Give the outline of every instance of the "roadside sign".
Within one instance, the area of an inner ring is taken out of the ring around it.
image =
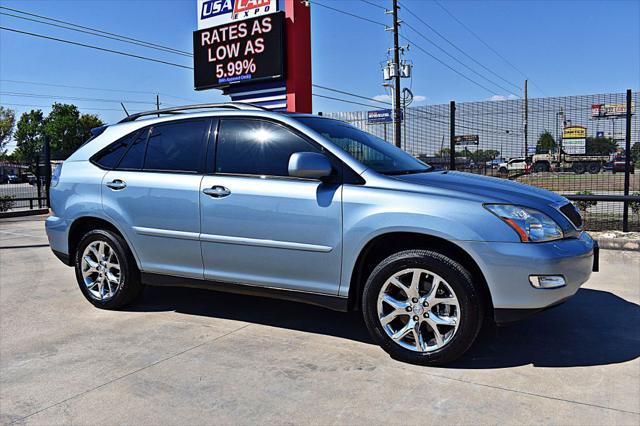
[[[562,139],[582,139],[586,138],[587,128],[582,126],[568,126],[563,129]]]
[[[562,148],[566,154],[575,155],[586,154],[586,142],[587,128],[582,126],[568,126],[563,129],[562,138]]]
[[[242,82],[269,81],[284,79],[284,12],[279,12],[252,18],[228,23],[214,27],[198,30],[193,33],[194,68],[195,90],[223,87]]]
[[[460,146],[479,145],[479,135],[459,135],[454,137],[454,141],[455,145]]]
[[[198,0],[197,4],[198,30],[202,29],[242,20],[256,17],[277,11],[278,0]]]
[[[393,122],[393,111],[390,109],[384,109],[380,110],[367,111],[367,123],[370,124],[388,123]],[[400,111],[400,119],[403,120],[403,113],[404,112]]]
[[[617,116],[621,116],[626,115],[626,103],[611,103],[607,104],[592,104],[591,108],[592,112],[592,118],[612,117]],[[632,102],[631,111],[633,114],[635,111],[635,106]]]

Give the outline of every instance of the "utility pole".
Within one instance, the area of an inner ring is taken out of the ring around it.
[[[394,40],[393,53],[395,72],[393,97],[394,95],[394,135],[395,145],[401,149],[401,110],[400,101],[401,91],[400,87],[401,85],[400,81],[401,77],[400,72],[400,53],[398,27],[399,27],[398,14],[398,0],[393,0],[393,9],[392,13],[393,19],[393,38]]]
[[[160,108],[159,94],[156,94],[156,110],[159,110]],[[157,114],[158,117],[161,117],[159,116],[161,115]]]
[[[528,150],[528,80],[525,80],[524,85],[524,152],[525,161],[529,157]]]

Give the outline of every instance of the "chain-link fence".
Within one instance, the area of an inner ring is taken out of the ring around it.
[[[401,129],[401,143],[404,150],[437,168],[450,169],[452,164],[450,153],[453,146],[455,170],[511,179],[557,192],[573,200],[584,213],[587,230],[621,230],[640,231],[640,170],[635,174],[636,167],[640,167],[640,125],[635,109],[639,99],[638,93],[631,94],[632,109],[627,110],[627,93],[604,94],[528,99],[512,99],[404,108]],[[357,112],[330,113],[325,115],[345,121],[393,143],[394,139],[394,122],[380,122],[381,113]],[[631,155],[627,156],[626,144],[630,147]],[[626,209],[628,219],[623,224]]]

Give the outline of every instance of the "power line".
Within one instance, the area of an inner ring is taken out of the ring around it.
[[[349,12],[319,3],[315,1],[311,1],[313,2],[309,2],[310,4],[320,6],[327,9],[340,13],[350,16],[354,18],[369,22],[369,23],[373,23],[381,26],[386,27],[386,24],[379,21],[377,21],[357,15]]]
[[[389,102],[379,100],[360,95],[355,94],[348,92],[319,85],[315,84],[312,84],[312,86],[318,88],[338,93],[343,94],[354,97],[370,101],[375,102],[381,103],[387,105],[391,105],[391,103]]]
[[[3,102],[2,105],[22,107],[41,108],[52,108],[52,105],[25,104],[19,103],[7,103]],[[91,107],[77,107],[81,110],[88,111],[113,111],[122,112],[122,109],[111,108]],[[139,110],[130,110],[130,112],[139,112]]]
[[[514,95],[519,96],[518,94],[486,77],[455,57],[432,41],[408,23],[404,21],[404,25],[405,25],[412,30],[421,37],[451,58],[472,72],[490,83],[509,93]]]
[[[32,98],[53,99],[60,99],[82,101],[109,102],[114,103],[118,103],[123,102],[135,104],[150,104],[155,105],[155,102],[148,101],[130,100],[115,99],[93,98],[82,97],[53,95],[33,93],[17,92],[0,92],[0,95],[15,97],[28,97]]]
[[[433,1],[442,9],[453,19],[464,28],[484,45],[506,63],[526,78],[530,80],[537,89],[544,94],[544,91],[521,70],[513,64],[496,50],[486,42],[477,34],[470,28],[460,20],[437,0]]]
[[[95,35],[104,37],[107,36],[113,36],[108,38],[118,37],[119,41],[128,42],[135,44],[142,45],[145,47],[153,48],[166,51],[170,53],[174,53],[188,56],[192,56],[191,52],[188,52],[154,43],[148,42],[138,39],[122,35],[69,22],[16,9],[4,6],[0,6],[0,9],[8,10],[30,16],[55,22],[73,27],[73,28],[62,27],[64,28],[79,31],[78,29],[82,29],[91,31],[95,33],[100,33],[104,35],[96,34]],[[22,17],[17,17],[23,19],[29,19]],[[9,15],[16,17],[15,15]]]
[[[328,99],[347,103],[354,104],[371,108],[379,108],[379,107],[372,105],[362,103],[338,98],[313,93],[312,96]]]
[[[362,2],[367,4],[378,8],[386,11],[387,9],[385,7],[367,0],[359,0]]]
[[[17,29],[0,26],[1,30],[9,31],[22,34],[46,39],[93,49],[135,58],[164,64],[186,69],[193,69],[192,67],[148,57],[100,47],[96,46],[72,41],[64,39],[57,38],[35,33],[19,30]]]
[[[418,15],[411,11],[408,7],[403,4],[401,4],[404,9],[411,15],[454,48],[478,65],[499,79],[521,91],[522,90],[519,86],[504,78],[495,72],[478,61],[443,35],[433,27],[425,21]]]
[[[432,54],[405,36],[400,36],[412,45],[435,60],[451,70],[462,77],[485,90],[490,93],[498,95],[496,92],[464,74]]]
[[[110,92],[132,93],[133,94],[158,95],[191,102],[198,102],[195,100],[161,92],[149,91],[142,91],[130,90],[107,88],[103,88],[83,86],[79,86],[58,84],[29,81],[20,80],[0,79],[0,82],[4,82],[22,84],[29,84],[33,85],[54,87],[67,88],[86,90],[90,90]]]

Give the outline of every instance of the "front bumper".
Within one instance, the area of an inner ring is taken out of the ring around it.
[[[585,231],[578,237],[543,243],[466,242],[464,246],[477,262],[485,277],[489,288],[494,309],[496,322],[508,322],[554,306],[574,295],[582,284],[588,280],[592,272],[598,270],[598,245]],[[561,275],[567,284],[562,287],[549,289],[533,287],[528,279],[533,275]]]

